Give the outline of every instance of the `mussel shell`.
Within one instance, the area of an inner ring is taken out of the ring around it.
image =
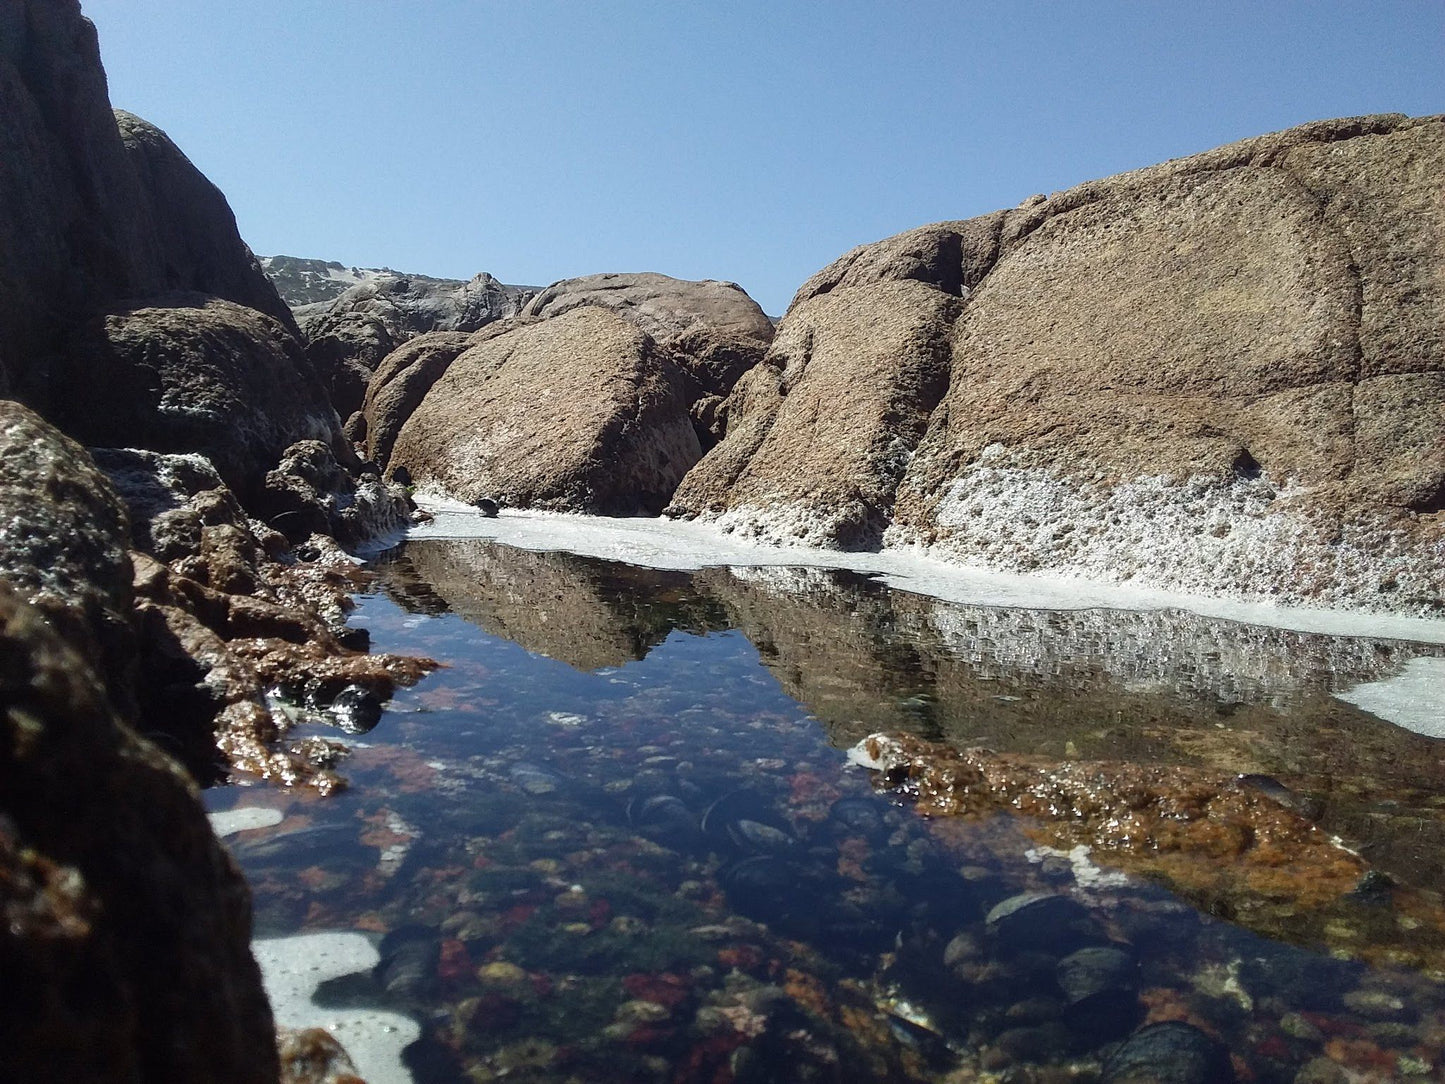
[[[700,837],[698,825],[692,812],[681,798],[670,794],[656,794],[646,797],[636,796],[627,803],[626,812],[628,823],[649,838],[668,846],[679,848],[689,845]]]
[[[383,708],[381,698],[372,690],[355,684],[344,687],[326,708],[326,713],[340,729],[349,734],[365,734],[374,729],[381,719]]]
[[[381,958],[373,971],[374,980],[390,995],[403,1000],[423,1000],[433,992],[437,984],[440,953],[440,943],[437,931],[426,926],[410,925],[392,930],[383,938],[378,950]]]
[[[1102,943],[1105,939],[1085,908],[1070,896],[1059,894],[1043,894],[1025,893],[1008,898],[995,906],[986,916],[986,928],[1002,947],[1018,951],[1037,951],[1062,956],[1090,944]]]
[[[1177,1020],[1148,1025],[1130,1036],[1105,1060],[1101,1079],[1104,1084],[1230,1084],[1236,1079],[1226,1049],[1197,1028]]]
[[[1139,1023],[1143,1015],[1143,1008],[1138,997],[1139,976],[1137,959],[1132,952],[1115,945],[1085,947],[1060,960],[1056,968],[1055,977],[1066,998],[1065,1019],[1074,1031],[1094,1045],[1115,1039],[1127,1033]]]
[[[772,825],[747,818],[729,821],[723,826],[730,841],[741,851],[753,854],[786,854],[798,848],[798,842],[791,834]]]
[[[875,844],[887,838],[889,831],[884,815],[886,807],[879,801],[857,797],[843,797],[834,802],[830,808],[828,818],[824,823],[829,832],[838,836],[860,836]]]
[[[556,793],[562,791],[567,787],[569,780],[563,774],[548,766],[525,761],[514,764],[509,770],[508,774],[511,781],[525,792],[534,796]]]

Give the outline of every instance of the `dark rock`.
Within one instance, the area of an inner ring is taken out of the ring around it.
[[[328,535],[345,542],[358,542],[404,527],[410,519],[405,497],[371,473],[358,479],[340,465],[328,444],[315,440],[303,440],[287,448],[276,468],[268,472],[255,504],[270,526],[294,541],[302,541],[314,534]]]
[[[1085,947],[1060,960],[1056,970],[1057,981],[1066,998],[1065,1020],[1089,1047],[1118,1038],[1132,1029],[1142,1020],[1144,1010],[1138,998],[1139,978],[1138,961],[1131,951],[1113,945]]]
[[[275,1080],[278,1072],[272,1018],[250,950],[249,896],[243,880],[211,832],[194,789],[176,765],[118,721],[95,674],[10,587],[0,583],[0,857],[0,1073],[0,1079],[41,1082],[209,1080],[260,1084]]]
[[[1236,1079],[1227,1051],[1197,1028],[1185,1023],[1170,1021],[1142,1028],[1124,1041],[1104,1063],[1102,1075],[1103,1084],[1230,1084]]]
[[[75,0],[13,0],[5,5],[0,63],[0,144],[7,148],[0,166],[0,386],[48,416],[51,405],[64,405],[74,387],[52,371],[73,322],[126,299],[152,297],[177,291],[198,291],[262,310],[293,329],[290,317],[241,239],[224,199],[158,130],[129,115],[112,113],[94,30]]]
[[[341,729],[351,734],[365,734],[374,729],[380,721],[383,706],[380,698],[374,690],[355,685],[350,685],[341,690],[326,708],[327,713]]]
[[[29,603],[37,608],[80,655],[96,661],[122,711],[133,711],[135,638],[131,623],[131,565],[126,553],[129,530],[126,513],[114,489],[82,448],[18,403],[0,400],[0,576]]]
[[[479,512],[484,516],[490,518],[495,518],[499,512],[499,508],[497,503],[489,498],[483,497],[476,500],[476,506]]]
[[[257,489],[264,475],[289,445],[309,437],[340,446],[340,424],[313,376],[294,336],[274,319],[249,308],[210,297],[191,295],[167,297],[162,305],[122,310],[92,321],[72,337],[63,366],[67,395],[52,405],[52,418],[64,429],[91,445],[140,448],[167,453],[198,452],[207,456],[225,481],[246,500]]]

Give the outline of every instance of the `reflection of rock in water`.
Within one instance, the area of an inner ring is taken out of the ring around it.
[[[725,627],[716,608],[692,596],[691,577],[558,553],[540,553],[509,548],[482,540],[409,543],[398,565],[408,568],[413,579],[399,601],[438,596],[448,609],[492,634],[509,639],[530,650],[587,671],[642,658],[674,629],[702,632]],[[428,586],[430,592],[419,589],[416,580]],[[406,576],[394,575],[389,578],[406,582]]]
[[[711,569],[688,576],[557,553],[540,554],[481,541],[410,543],[387,576],[400,601],[430,613],[440,604],[491,632],[585,670],[639,659],[675,629],[699,632],[736,627],[747,636],[784,689],[819,719],[835,747],[846,748],[873,731],[901,732],[954,745],[1082,759],[1202,765],[1230,773],[1265,773],[1323,801],[1323,825],[1361,846],[1372,863],[1416,879],[1432,870],[1445,877],[1445,820],[1431,798],[1445,790],[1445,768],[1437,743],[1378,720],[1330,695],[1338,687],[1391,673],[1413,656],[1445,654],[1445,647],[1378,639],[1331,637],[1242,625],[1180,612],[1028,611],[957,605],[894,590],[857,573],[817,569]]]

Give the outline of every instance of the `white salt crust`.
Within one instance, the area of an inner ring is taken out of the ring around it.
[[[1340,699],[1413,732],[1434,738],[1445,738],[1445,658],[1417,658],[1409,661],[1401,673],[1391,677],[1358,685],[1336,695]]]
[[[944,560],[920,547],[893,543],[879,552],[844,552],[797,545],[782,546],[720,529],[716,523],[642,518],[612,518],[569,514],[505,510],[495,518],[487,518],[468,505],[426,493],[418,500],[436,519],[408,533],[412,539],[488,539],[527,550],[568,552],[659,569],[690,571],[707,567],[832,568],[877,575],[892,587],[946,601],[983,606],[1062,610],[1105,609],[1140,610],[1177,609],[1220,619],[1337,636],[1376,636],[1445,645],[1445,620],[1394,613],[1279,605],[1267,602],[1162,589],[1139,582],[1113,582],[1055,570],[1009,572]]]
[[[244,831],[273,826],[280,823],[285,817],[279,809],[260,807],[239,807],[234,809],[209,813],[208,819],[216,836],[222,838]]]
[[[367,936],[353,932],[326,932],[256,940],[251,944],[277,1024],[293,1028],[323,1028],[343,1045],[361,1077],[369,1084],[414,1084],[413,1078],[401,1060],[401,1051],[420,1036],[420,1026],[407,1016],[382,1010],[321,1008],[313,1002],[317,987],[327,980],[370,970],[379,962],[379,954]]]

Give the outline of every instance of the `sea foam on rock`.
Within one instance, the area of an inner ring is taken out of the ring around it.
[[[1445,579],[1445,294],[1441,284],[1445,118],[1389,115],[1318,122],[1027,201],[1015,210],[911,231],[850,252],[803,286],[783,320],[769,361],[742,380],[728,402],[728,437],[689,473],[671,504],[675,514],[709,518],[766,539],[848,546],[880,534],[885,545],[919,544],[944,559],[1012,571],[1049,570],[1186,591],[1427,614],[1440,613]],[[928,368],[907,362],[935,351],[948,387],[939,399]],[[888,367],[869,366],[870,351],[888,342]]]

